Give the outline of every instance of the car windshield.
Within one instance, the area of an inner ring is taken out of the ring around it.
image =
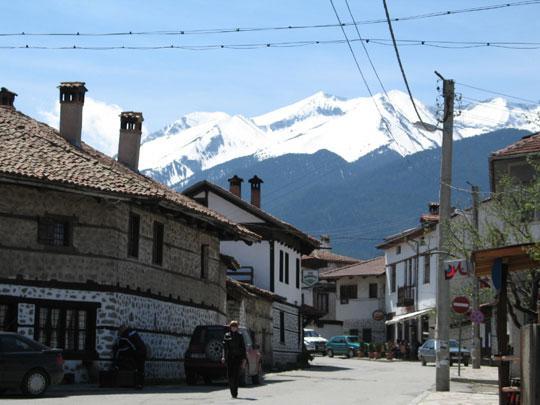
[[[307,337],[320,337],[320,334],[315,331],[304,331],[304,336]]]
[[[359,342],[359,338],[356,336],[350,336],[347,338],[348,342],[357,343]]]
[[[450,340],[449,342],[449,346],[452,348],[458,348],[459,346],[458,347],[458,342],[454,340]]]

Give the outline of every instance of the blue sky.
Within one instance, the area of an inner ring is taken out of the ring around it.
[[[242,50],[187,51],[183,50],[129,51],[0,50],[0,85],[18,92],[17,108],[42,120],[53,108],[58,95],[56,87],[60,81],[77,80],[85,81],[89,90],[88,96],[106,105],[113,104],[122,109],[144,111],[146,128],[155,130],[190,111],[224,111],[231,114],[257,115],[306,97],[320,90],[347,98],[367,95],[345,44],[293,48]],[[13,1],[1,0],[0,4],[1,32],[84,32],[242,27],[335,23],[335,17],[328,0],[212,0],[190,1],[37,0]],[[420,47],[401,47],[401,53],[415,96],[427,104],[434,104],[437,95],[435,69],[456,80],[536,100],[540,98],[539,78],[540,50],[516,50],[489,48],[454,50]],[[394,23],[397,38],[433,40],[540,41],[540,34],[537,28],[540,4],[521,7]],[[342,39],[340,28],[211,35],[198,36],[78,38],[68,37],[0,37],[0,45],[103,45],[206,44]],[[388,0],[393,17],[501,3],[501,0],[478,1]],[[369,44],[368,48],[387,89],[404,89],[392,47]],[[357,20],[384,17],[381,0],[349,0]],[[389,37],[386,24],[359,26],[363,37]],[[355,47],[373,90],[380,91],[360,47],[357,43]],[[343,0],[334,0],[343,19],[349,21]],[[463,94],[476,98],[488,98],[488,95],[463,88]],[[352,38],[356,35],[352,29],[347,29]]]

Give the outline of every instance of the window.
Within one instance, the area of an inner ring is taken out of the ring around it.
[[[18,307],[16,303],[12,303],[8,304],[0,304],[0,331],[15,332],[17,331],[17,312]]]
[[[140,225],[140,216],[131,212],[129,216],[128,233],[128,256],[138,258],[139,252],[139,247]]]
[[[38,224],[38,243],[50,246],[64,247],[71,246],[71,223],[69,219],[60,217],[49,216],[40,218]]]
[[[389,279],[390,286],[390,290],[393,294],[396,290],[396,265],[394,264],[393,263],[390,267],[390,277],[389,275],[390,281]]]
[[[372,329],[370,328],[366,328],[362,329],[362,340],[365,342],[371,342],[372,340]]]
[[[340,287],[340,300],[341,304],[348,304],[348,303],[350,299],[357,299],[357,285],[343,285],[341,286]]]
[[[284,278],[284,252],[281,250],[280,249],[279,256],[279,281],[282,282],[283,282]]]
[[[288,284],[289,284],[289,253],[285,253],[285,283]]]
[[[328,293],[318,293],[316,294],[316,298],[315,305],[316,309],[324,313],[328,313],[328,302],[329,297]]]
[[[60,348],[72,352],[81,352],[93,350],[95,343],[95,309],[84,309],[75,307],[61,307],[44,305],[40,305],[36,308],[35,331],[35,340],[43,344],[52,348]]]
[[[370,283],[369,286],[369,298],[377,298],[378,296],[378,284],[376,283]]]
[[[164,226],[162,223],[155,221],[153,228],[153,249],[152,260],[153,264],[159,265],[163,265],[163,254],[164,232]]]
[[[350,329],[349,331],[349,335],[354,336],[359,336],[359,330],[357,329]]]
[[[424,284],[429,284],[430,282],[430,272],[431,274],[430,267],[430,255],[425,255],[424,258],[424,273],[423,280]]]
[[[300,287],[300,259],[298,258],[296,258],[295,263],[296,281],[296,288],[299,289]]]
[[[280,311],[280,341],[281,343],[285,343],[285,327],[284,312],[282,311]]]
[[[400,255],[401,253],[401,245],[398,245],[396,248],[396,255]]]
[[[208,274],[209,260],[209,245],[205,244],[204,243],[201,247],[201,267],[200,278],[203,279],[207,278]]]

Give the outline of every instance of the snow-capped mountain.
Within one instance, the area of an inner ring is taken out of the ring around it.
[[[391,91],[388,95],[378,94],[373,97],[360,97],[347,100],[320,92],[293,104],[253,118],[247,118],[240,115],[231,116],[220,112],[200,112],[188,114],[161,130],[147,136],[141,147],[141,170],[169,185],[183,183],[194,174],[239,157],[252,156],[260,160],[292,153],[310,154],[326,149],[340,156],[348,162],[352,162],[380,148],[386,148],[402,155],[407,155],[438,146],[441,138],[441,132],[437,130],[426,130],[419,122],[407,94],[399,91]],[[471,137],[503,128],[537,130],[540,113],[540,106],[527,106],[512,104],[501,98],[497,98],[466,106],[455,120],[455,139]],[[431,110],[416,99],[420,114],[425,123],[436,126],[438,121]]]

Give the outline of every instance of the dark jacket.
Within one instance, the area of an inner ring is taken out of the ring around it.
[[[246,359],[246,350],[245,343],[243,337],[240,332],[227,332],[224,336],[223,345],[224,353],[224,357],[227,362],[233,360],[241,360]]]
[[[117,353],[119,358],[131,358],[144,361],[146,358],[147,352],[146,347],[140,336],[136,331],[132,329],[127,329],[120,337],[118,343]]]

